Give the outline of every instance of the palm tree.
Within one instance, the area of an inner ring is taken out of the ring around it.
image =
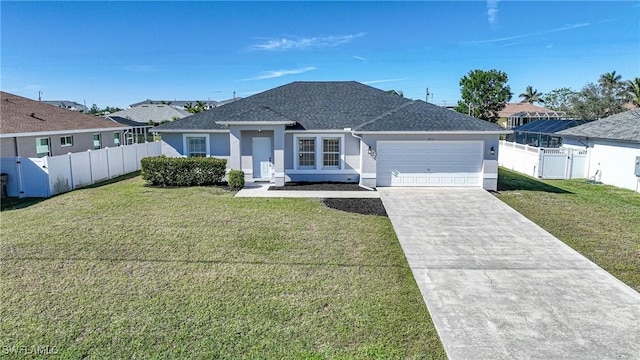
[[[635,79],[631,80],[629,80],[625,83],[627,92],[628,92],[630,97],[630,101],[636,106],[640,106],[640,78],[636,77]]]
[[[402,97],[404,97],[403,92],[401,90],[399,91],[392,89],[393,90],[388,90],[387,93],[388,93]]]
[[[615,70],[613,72],[602,74],[599,80],[599,84],[606,89],[614,89],[621,88],[623,85],[622,81],[621,83],[622,76],[618,74],[617,75]]]
[[[527,86],[524,93],[519,94],[519,97],[522,98],[521,104],[522,103],[527,103],[532,104],[536,102],[540,103],[544,103],[544,99],[542,98],[543,94],[538,92],[537,89],[533,89],[532,86]]]

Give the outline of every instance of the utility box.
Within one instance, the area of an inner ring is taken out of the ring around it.
[[[639,177],[640,177],[640,156],[637,156],[635,162],[635,175]]]

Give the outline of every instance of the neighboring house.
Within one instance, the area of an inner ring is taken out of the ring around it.
[[[0,91],[1,96],[0,111],[1,118],[0,127],[0,157],[38,157],[51,156],[102,148],[122,145],[123,133],[131,128],[102,118],[52,106],[48,104]]]
[[[177,155],[222,157],[228,159],[227,169],[240,169],[255,179],[271,181],[278,185],[291,181],[323,181],[356,182],[366,187],[387,186],[477,186],[495,190],[497,185],[497,157],[499,136],[511,132],[494,124],[418,100],[414,101],[356,82],[294,82],[237,101],[223,106],[154,128],[168,145],[174,148]]]
[[[558,132],[557,134],[563,137],[564,146],[572,148],[589,149],[590,153],[587,171],[589,178],[608,184],[637,191],[640,179],[637,173],[640,169],[640,109],[634,109],[598,120],[579,126]]]
[[[40,102],[47,104],[55,106],[64,109],[81,112],[84,112],[88,109],[82,104],[80,104],[76,102],[63,100],[43,100]]]
[[[188,103],[189,104],[194,107],[200,100],[151,100],[150,99],[130,105],[130,107],[137,107],[142,105],[159,104],[163,104],[167,105],[184,110],[188,107]],[[229,99],[220,101],[215,101],[209,100],[205,101],[201,101],[204,105],[205,110],[210,110],[210,109],[241,99],[238,97],[234,97],[233,99]]]
[[[143,104],[141,105],[109,114],[110,117],[118,117],[128,119],[140,123],[145,123],[149,124],[149,122],[160,123],[164,121],[172,121],[183,118],[191,114],[185,110],[184,110],[164,104]]]
[[[562,112],[558,112],[528,103],[507,103],[504,109],[499,112],[498,124],[507,128],[513,128],[540,119],[566,119],[566,113]]]
[[[154,141],[153,140],[149,130],[153,128],[152,124],[139,122],[125,118],[111,115],[105,115],[104,118],[126,126],[130,127],[130,129],[125,131],[124,136],[124,144],[128,145],[136,143],[142,143],[150,141]]]
[[[551,148],[558,148],[562,145],[561,136],[557,135],[556,132],[584,124],[590,122],[590,120],[549,120],[541,119],[513,128],[513,133],[506,136],[506,141],[538,147]]]

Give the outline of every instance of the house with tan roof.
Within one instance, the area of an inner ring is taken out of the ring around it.
[[[0,92],[1,96],[0,105],[0,157],[39,157],[59,155],[122,145],[126,134],[130,127],[110,120],[61,108],[42,102],[26,98],[5,92]]]
[[[507,103],[504,109],[499,112],[499,117],[498,124],[502,125],[503,127],[510,128],[518,127],[537,120],[561,120],[568,119],[566,112],[560,111],[555,111],[528,103]]]

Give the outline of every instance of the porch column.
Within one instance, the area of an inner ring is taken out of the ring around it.
[[[241,163],[241,145],[240,141],[241,137],[241,131],[237,128],[231,125],[230,130],[230,154],[229,159],[227,163],[227,169],[242,170]]]
[[[284,158],[284,149],[285,137],[284,126],[279,126],[274,129],[274,168],[275,173],[274,176],[275,186],[285,186]]]

